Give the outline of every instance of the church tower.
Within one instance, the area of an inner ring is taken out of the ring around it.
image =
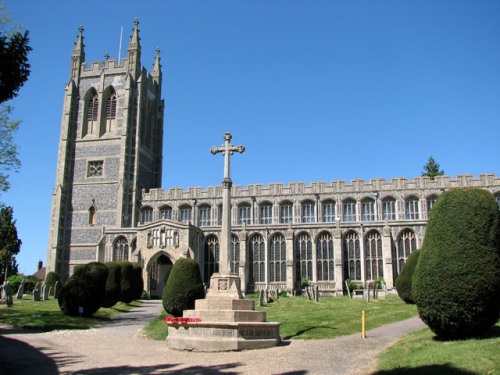
[[[88,66],[85,60],[83,28],[80,28],[71,56],[70,78],[65,88],[55,187],[53,193],[47,261],[47,272],[55,271],[64,279],[68,279],[74,265],[96,261],[104,261],[102,251],[105,231],[135,227],[138,221],[142,190],[161,187],[163,123],[164,103],[161,97],[162,77],[159,50],[156,51],[152,70],[149,74],[141,65],[141,49],[138,25],[139,21],[135,20],[127,55],[122,62],[110,59],[106,53],[104,61],[93,62]]]

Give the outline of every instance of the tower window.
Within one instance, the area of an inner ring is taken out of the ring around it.
[[[88,134],[93,134],[97,132],[98,113],[99,101],[97,92],[94,89],[89,98],[87,103],[86,118],[84,122],[83,136],[86,136]]]
[[[88,164],[87,173],[87,177],[99,177],[103,175],[103,161],[89,161]]]

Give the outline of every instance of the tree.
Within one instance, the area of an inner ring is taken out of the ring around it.
[[[500,312],[500,214],[495,200],[492,194],[486,190],[475,188],[451,189],[441,195],[430,213],[422,249],[413,276],[412,292],[421,318],[437,335],[447,338],[458,338],[481,335],[499,320]]]
[[[432,156],[430,156],[428,161],[426,165],[424,165],[424,171],[422,172],[422,176],[428,176],[433,181],[436,176],[440,176],[444,175],[444,171],[440,169],[440,165],[436,162]]]
[[[17,263],[15,257],[20,251],[22,242],[18,237],[15,224],[16,222],[13,218],[13,211],[12,207],[4,207],[0,209],[0,280],[7,280],[7,277],[12,274],[17,274]]]
[[[0,191],[7,191],[10,186],[8,179],[9,177],[9,172],[18,170],[20,166],[20,161],[18,157],[17,146],[14,142],[14,136],[17,131],[20,124],[20,120],[10,120],[9,116],[13,108],[9,106],[0,106]]]

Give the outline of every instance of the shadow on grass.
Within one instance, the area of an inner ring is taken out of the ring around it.
[[[323,326],[313,326],[305,328],[296,332],[295,334],[286,336],[281,339],[285,340],[289,340],[293,338],[301,335],[309,331],[316,329],[325,329],[336,330],[337,328],[329,326],[321,325]]]
[[[433,375],[444,375],[442,374],[451,375],[477,375],[476,373],[469,371],[456,368],[449,364],[442,364],[438,365],[431,365],[416,367],[407,367],[389,370],[384,370],[378,371],[372,374],[373,375]]]
[[[487,331],[481,335],[460,338],[446,337],[439,336],[437,335],[433,336],[432,340],[434,341],[441,342],[446,342],[461,341],[473,339],[477,340],[488,339],[500,338],[500,325],[496,325],[492,327]]]
[[[82,375],[105,374],[115,375],[150,374],[167,373],[186,374],[210,374],[214,375],[219,374],[238,374],[241,372],[227,371],[226,370],[234,369],[242,365],[240,363],[230,363],[230,364],[207,366],[195,366],[178,369],[174,369],[169,371],[167,370],[179,365],[175,364],[166,364],[150,366],[122,366],[98,368],[93,368],[71,372],[75,375]]]

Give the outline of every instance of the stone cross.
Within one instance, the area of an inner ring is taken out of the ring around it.
[[[231,133],[225,133],[224,137],[225,143],[220,147],[213,146],[210,150],[212,154],[222,153],[224,157],[224,165],[223,192],[222,215],[221,241],[220,252],[220,266],[219,273],[224,274],[230,273],[231,235],[231,216],[230,211],[231,207],[230,202],[231,197],[230,192],[232,184],[230,173],[230,156],[235,152],[243,153],[245,149],[244,145],[234,146],[229,142],[232,138]]]

